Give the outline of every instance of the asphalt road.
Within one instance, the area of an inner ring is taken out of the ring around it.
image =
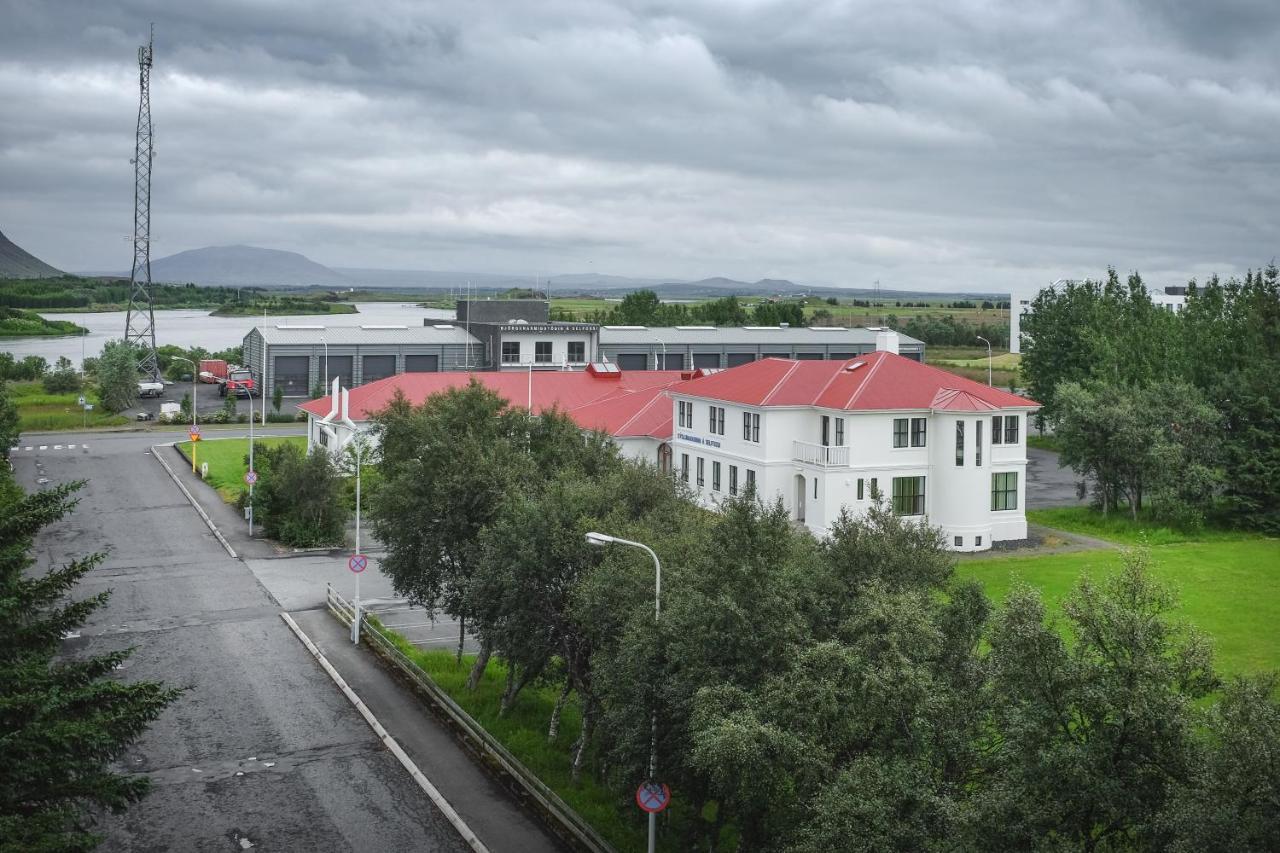
[[[113,589],[111,602],[92,617],[79,638],[66,641],[70,651],[84,653],[135,645],[124,679],[157,679],[191,688],[126,754],[123,763],[131,770],[148,774],[156,783],[151,795],[122,816],[104,815],[100,827],[107,837],[101,850],[289,851],[463,851],[460,838],[281,621],[278,606],[244,563],[228,556],[148,450],[157,435],[132,433],[46,436],[25,438],[13,459],[20,481],[30,489],[43,477],[52,484],[87,478],[77,510],[39,539],[35,553],[41,565],[57,564],[92,550],[107,550],[110,556],[76,590],[77,597]]]
[[[1077,476],[1070,468],[1060,467],[1058,453],[1034,448],[1027,448],[1028,463],[1027,470],[1026,501],[1028,510],[1067,506],[1087,505],[1089,498],[1079,498],[1077,490]]]

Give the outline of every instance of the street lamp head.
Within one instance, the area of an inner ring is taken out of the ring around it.
[[[596,532],[588,532],[585,537],[587,543],[596,546],[603,546],[614,543],[616,539],[615,537]]]

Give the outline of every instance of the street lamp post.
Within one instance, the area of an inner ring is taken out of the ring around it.
[[[655,340],[662,348],[662,363],[660,367],[657,368],[660,370],[667,370],[667,353],[665,345],[665,342],[659,339],[655,338]],[[656,353],[655,355],[655,361],[656,359]]]
[[[362,437],[356,436],[352,442],[353,454],[355,459],[356,471],[355,543],[355,554],[362,555],[361,546],[361,479],[362,463],[365,448]],[[353,630],[352,635],[353,643],[359,645],[361,616],[360,611],[360,572],[356,572]]]
[[[992,386],[992,350],[990,342],[985,338],[981,336],[977,336],[978,340],[982,341],[986,344],[988,351],[988,387]]]
[[[661,565],[656,553],[649,547],[641,543],[612,536],[597,532],[588,532],[585,537],[589,544],[600,547],[615,544],[631,547],[644,551],[652,558],[655,568],[655,591],[654,612],[655,624],[660,620]],[[651,746],[649,764],[649,783],[656,782],[657,741],[657,719],[656,704],[651,713]],[[651,811],[648,814],[648,853],[654,853],[656,841],[656,813]]]
[[[324,350],[324,382],[322,387],[326,389],[329,387],[328,358],[327,341],[323,335],[320,337]]]

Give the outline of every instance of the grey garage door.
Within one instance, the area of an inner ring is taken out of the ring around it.
[[[619,354],[616,358],[616,362],[622,370],[631,370],[636,371],[649,369],[649,355],[644,353],[634,354]]]
[[[716,353],[694,353],[692,359],[694,368],[720,368],[720,354]]]
[[[353,387],[353,374],[354,356],[332,356],[327,359],[321,359],[321,370],[326,372],[327,384],[331,384],[334,377],[339,378],[341,387],[348,389]]]
[[[795,360],[824,360],[824,354],[819,352],[798,352],[795,356]]]
[[[396,355],[367,355],[362,357],[362,383],[368,383],[395,375]]]
[[[727,366],[731,368],[752,362],[757,359],[755,353],[745,352],[731,352],[727,354]]]
[[[762,354],[762,358],[773,358],[790,359],[792,355],[788,352],[767,352]]]
[[[439,355],[405,355],[405,373],[439,372]]]
[[[308,396],[309,391],[308,387],[309,356],[276,356],[274,360],[274,382],[276,386],[281,388],[284,396],[293,397]]]

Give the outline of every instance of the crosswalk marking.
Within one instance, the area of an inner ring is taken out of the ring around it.
[[[43,451],[50,449],[48,445],[33,446],[29,445],[25,446],[15,445],[9,449],[12,452],[24,451],[22,452]],[[88,444],[71,444],[63,445],[59,444],[53,446],[53,450],[58,451],[64,450],[69,451],[73,451],[80,448],[86,451],[90,449]]]
[[[41,445],[40,447],[39,445],[39,450],[43,451],[48,449],[48,445]]]
[[[59,444],[58,445],[54,445],[54,449],[57,450],[61,450],[63,449],[63,445]]]

